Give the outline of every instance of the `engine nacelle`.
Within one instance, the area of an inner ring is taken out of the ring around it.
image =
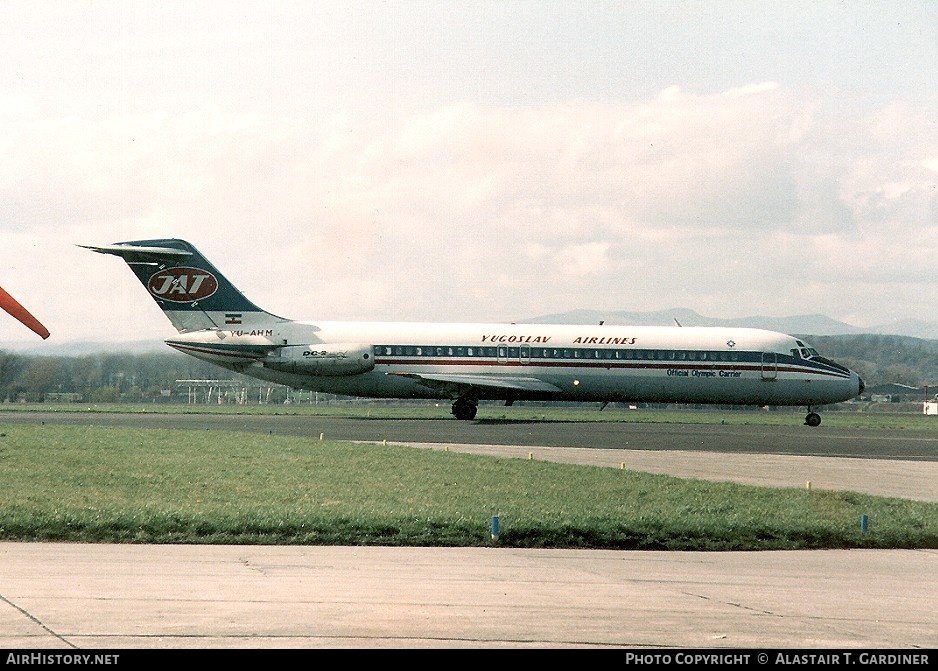
[[[375,366],[373,349],[372,345],[340,343],[342,344],[313,344],[281,347],[278,352],[262,360],[265,367],[284,372],[320,376],[338,376],[362,374],[373,370]]]

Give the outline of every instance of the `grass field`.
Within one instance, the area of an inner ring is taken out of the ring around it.
[[[839,548],[938,548],[938,504],[841,492],[769,488],[688,480],[616,469],[479,456],[384,445],[368,445],[249,433],[0,424],[0,539],[93,542],[470,546],[556,547],[696,550],[748,550]],[[492,516],[499,517],[499,537],[491,539]],[[861,531],[861,515],[875,522]]]

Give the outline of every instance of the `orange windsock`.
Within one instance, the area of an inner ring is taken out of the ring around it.
[[[44,339],[48,338],[50,334],[48,330],[30,313],[0,286],[0,307]]]

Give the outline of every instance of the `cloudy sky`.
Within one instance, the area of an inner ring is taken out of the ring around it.
[[[0,283],[53,332],[48,342],[161,340],[175,333],[123,262],[76,246],[179,236],[199,247],[254,302],[282,316],[325,320],[512,321],[575,309],[640,311],[687,307],[712,318],[822,313],[860,327],[935,315],[938,302],[938,3],[923,1],[705,2],[553,0],[166,2],[4,0],[0,34]],[[33,335],[0,312],[0,347]]]

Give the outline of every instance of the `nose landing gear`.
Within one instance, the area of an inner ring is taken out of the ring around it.
[[[821,416],[817,413],[811,410],[810,405],[808,408],[808,413],[805,419],[805,425],[812,427],[818,427],[821,423]]]

